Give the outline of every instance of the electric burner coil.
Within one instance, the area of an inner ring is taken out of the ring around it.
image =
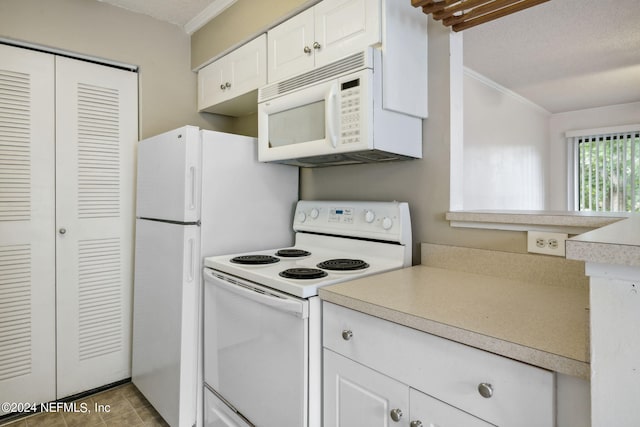
[[[292,279],[298,279],[305,280],[322,278],[328,275],[325,271],[319,269],[311,268],[291,268],[282,271],[278,274],[282,277]]]
[[[255,254],[251,255],[247,255],[237,256],[231,259],[230,262],[238,264],[249,265],[260,265],[271,264],[279,262],[280,260],[279,258],[269,255],[262,255]]]
[[[364,261],[359,259],[354,259],[338,258],[324,261],[318,264],[317,263],[317,267],[325,270],[340,271],[349,271],[360,270],[368,268],[369,264]]]
[[[311,254],[312,253],[302,249],[287,248],[285,249],[281,249],[277,251],[275,255],[280,257],[289,258],[305,257],[311,255]]]

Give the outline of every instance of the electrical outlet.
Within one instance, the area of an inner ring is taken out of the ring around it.
[[[528,252],[535,253],[558,256],[565,256],[565,242],[568,237],[568,234],[536,231],[528,231]]]

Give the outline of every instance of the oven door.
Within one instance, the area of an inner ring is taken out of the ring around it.
[[[204,377],[206,385],[225,401],[233,411],[239,413],[238,425],[243,418],[260,427],[306,426],[308,415],[308,301],[285,294],[205,268],[204,335]]]

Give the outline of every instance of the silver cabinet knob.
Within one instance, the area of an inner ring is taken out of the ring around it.
[[[59,230],[59,234],[63,235],[66,234],[67,230],[64,228],[60,228]]]
[[[478,386],[478,391],[482,397],[487,398],[491,398],[493,394],[493,389],[491,384],[485,383],[480,383]]]
[[[394,409],[393,408],[390,412],[390,416],[393,421],[395,422],[399,422],[401,419],[403,415],[402,411],[398,408]]]
[[[414,420],[416,421],[411,421],[410,426],[411,427],[423,427],[423,423],[419,420]]]
[[[311,52],[311,48],[307,46],[305,46],[303,50],[305,54],[310,54]]]
[[[315,50],[317,50],[321,49],[321,47],[320,43],[316,42],[314,42],[313,45],[312,45]]]
[[[342,333],[342,337],[345,341],[349,341],[353,336],[353,332],[350,330],[343,330]]]
[[[231,86],[230,82],[226,82],[225,85],[226,88],[231,88]]]
[[[221,84],[220,87],[221,90],[225,90],[225,88],[226,88],[224,84]]]

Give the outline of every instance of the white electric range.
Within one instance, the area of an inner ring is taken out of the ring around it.
[[[204,344],[205,426],[321,427],[321,305],[316,293],[320,287],[391,270],[410,266],[412,250],[411,225],[408,204],[397,202],[298,201],[294,218],[295,243],[292,247],[205,258]]]

